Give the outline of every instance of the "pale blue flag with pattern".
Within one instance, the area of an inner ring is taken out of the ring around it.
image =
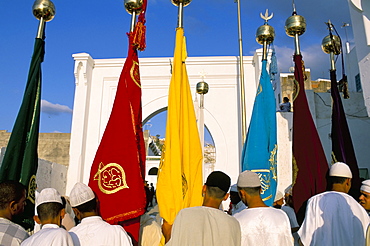
[[[263,59],[262,64],[262,70],[259,84],[258,86],[251,119],[245,143],[243,149],[241,162],[242,171],[249,170],[257,173],[260,177],[262,190],[261,196],[266,205],[272,206],[275,197],[277,182],[277,164],[276,160],[277,154],[277,134],[276,109],[274,93],[266,67],[267,61]]]

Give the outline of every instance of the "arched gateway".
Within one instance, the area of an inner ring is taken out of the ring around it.
[[[75,61],[75,93],[71,134],[70,159],[66,191],[67,195],[76,182],[88,182],[91,165],[109,117],[113,103],[119,78],[125,59],[94,59],[86,53],[73,54]],[[234,183],[240,171],[239,160],[243,141],[240,132],[240,113],[238,57],[189,57],[186,61],[189,80],[194,100],[196,96],[195,86],[203,78],[209,85],[209,92],[205,96],[204,122],[214,141],[217,154],[215,162],[213,166],[214,170],[221,170],[229,174]],[[148,119],[157,112],[167,107],[169,82],[171,78],[171,68],[172,58],[159,58],[139,58],[142,89],[142,100],[143,120]],[[247,111],[247,123],[250,118],[260,73],[262,50],[258,49],[253,56],[245,56],[244,59],[246,107]],[[158,161],[147,160],[147,171],[158,166]],[[289,123],[284,123],[287,129]],[[290,156],[286,156],[287,161]]]

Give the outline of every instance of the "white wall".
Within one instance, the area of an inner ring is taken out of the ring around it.
[[[354,36],[359,69],[365,104],[367,108],[367,114],[370,115],[370,1],[366,0],[348,0]]]

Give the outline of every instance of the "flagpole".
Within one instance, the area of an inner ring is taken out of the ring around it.
[[[131,19],[130,32],[133,32],[136,24],[136,17],[138,12],[140,12],[143,4],[143,0],[124,0],[124,5],[127,12],[132,15]]]
[[[260,14],[261,18],[265,20],[265,21],[264,25],[260,26],[257,30],[256,35],[256,40],[259,44],[263,45],[263,51],[262,60],[267,60],[267,45],[271,44],[273,42],[275,35],[274,29],[272,26],[268,25],[268,20],[272,18],[273,16],[273,14],[272,13],[269,17],[268,12],[268,10],[266,9],[265,15]]]
[[[324,38],[322,41],[322,49],[325,53],[330,54],[331,71],[332,71],[336,70],[335,61],[335,55],[339,55],[341,52],[341,44],[340,40],[338,36],[332,34],[332,24],[330,20],[327,23],[330,34],[325,37]]]
[[[209,88],[208,84],[204,81],[202,81],[197,83],[196,90],[197,92],[200,96],[199,117],[198,122],[198,127],[200,139],[202,150],[203,157],[204,157],[204,95],[208,93]],[[205,180],[204,163],[204,158],[203,158],[202,165],[203,181]]]
[[[306,24],[305,19],[303,16],[297,15],[294,3],[293,4],[293,11],[292,16],[291,16],[286,20],[285,25],[286,34],[291,37],[294,37],[295,49],[295,55],[300,55],[301,53],[300,49],[299,36],[303,34],[305,32],[306,28]]]
[[[44,34],[45,22],[51,21],[54,18],[55,14],[55,7],[53,3],[49,0],[36,0],[33,5],[33,13],[35,17],[39,20],[39,25],[36,37],[37,38],[43,39]]]
[[[176,6],[178,6],[178,28],[183,28],[183,7],[184,7],[190,4],[191,0],[172,0],[172,3]]]
[[[243,55],[242,37],[241,20],[241,11],[240,0],[234,0],[237,4],[238,24],[238,33],[239,53],[239,62],[240,78],[240,82],[241,110],[241,131],[242,139],[241,144],[242,142],[242,145],[246,138],[247,129],[246,124],[246,119],[245,90],[244,74]]]

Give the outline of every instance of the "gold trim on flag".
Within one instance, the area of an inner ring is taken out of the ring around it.
[[[130,70],[130,74],[131,78],[136,85],[140,88],[141,88],[140,82],[139,67],[139,63],[135,61],[134,60],[132,66]]]

